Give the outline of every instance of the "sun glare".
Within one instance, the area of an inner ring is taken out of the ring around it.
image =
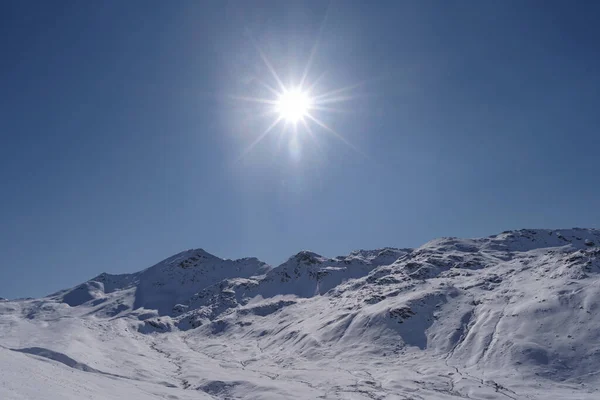
[[[285,85],[275,69],[256,41],[252,39],[252,43],[272,78],[272,84],[260,78],[255,79],[257,83],[271,94],[267,97],[241,96],[229,96],[235,99],[260,104],[264,107],[263,111],[255,114],[260,117],[275,117],[262,132],[256,133],[256,137],[244,150],[237,161],[241,160],[246,155],[268,135],[278,131],[280,139],[286,134],[290,144],[290,148],[294,154],[300,154],[301,141],[308,139],[314,141],[315,145],[319,147],[318,131],[331,134],[353,150],[360,154],[365,155],[360,149],[355,146],[322,119],[321,115],[329,113],[342,112],[336,105],[353,99],[358,96],[353,94],[354,90],[363,85],[365,81],[345,87],[324,91],[322,79],[326,75],[325,71],[321,72],[316,79],[309,79],[309,72],[318,48],[319,38],[317,38],[309,56],[301,77],[295,76],[300,79],[290,82],[290,86]],[[307,134],[298,136],[299,131]]]
[[[286,91],[279,96],[276,106],[276,110],[281,118],[288,122],[296,123],[303,119],[307,116],[311,106],[311,100],[307,93],[297,89]]]

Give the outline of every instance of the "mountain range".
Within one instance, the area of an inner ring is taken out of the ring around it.
[[[274,268],[255,258],[232,260],[219,258],[202,249],[186,250],[137,273],[116,275],[103,273],[77,286],[37,299],[0,300],[0,399],[463,399],[599,399],[600,391],[600,230],[578,228],[553,230],[532,229],[512,231],[477,239],[439,238],[416,248],[388,248],[356,251],[334,259],[304,250]]]

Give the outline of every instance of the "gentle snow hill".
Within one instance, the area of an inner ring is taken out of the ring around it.
[[[0,301],[0,399],[50,398],[88,398],[339,399],[600,399],[600,230],[575,228],[556,230],[518,230],[478,239],[440,238],[413,249],[362,250],[331,259],[309,251],[302,251],[274,269],[255,258],[227,261],[199,249],[182,252],[138,273],[118,275],[102,274],[82,284],[44,298]]]

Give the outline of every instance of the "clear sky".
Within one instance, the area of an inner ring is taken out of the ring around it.
[[[0,297],[40,296],[80,283],[102,272],[121,273],[143,269],[181,250],[200,247],[223,258],[254,256],[275,265],[304,248],[332,257],[361,248],[417,246],[439,236],[484,236],[513,228],[599,227],[600,63],[600,1],[315,1],[4,1],[0,3]],[[312,122],[311,133],[301,125],[294,140],[293,130],[281,124],[246,151],[274,120],[262,104],[241,99],[271,95],[264,85],[278,86],[259,53],[260,49],[285,84],[298,83],[318,40],[305,85],[316,82],[313,91],[325,94],[340,88],[351,88],[330,96],[332,110],[314,110],[314,115],[344,139]]]

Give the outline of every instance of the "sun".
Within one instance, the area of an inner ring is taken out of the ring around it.
[[[296,123],[308,116],[311,108],[312,100],[308,94],[299,89],[294,89],[290,90],[286,90],[280,94],[275,107],[280,117],[287,122]]]
[[[319,37],[315,42],[301,76],[289,74],[290,83],[286,85],[256,41],[252,38],[251,42],[264,64],[273,81],[269,82],[258,76],[251,79],[258,84],[261,96],[235,95],[227,96],[233,99],[254,103],[261,105],[261,109],[249,109],[259,118],[273,118],[263,131],[258,131],[253,139],[236,160],[237,162],[244,158],[258,144],[268,135],[279,131],[278,149],[281,138],[288,137],[291,151],[298,155],[301,144],[305,139],[311,140],[320,148],[318,135],[322,132],[333,135],[344,144],[361,155],[366,156],[363,151],[354,145],[321,118],[323,114],[343,113],[347,111],[336,107],[337,104],[352,100],[359,96],[353,92],[368,81],[328,90],[323,90],[327,85],[323,78],[328,74],[324,70],[316,77],[310,78],[310,71],[319,43]],[[269,93],[265,98],[264,93]]]

